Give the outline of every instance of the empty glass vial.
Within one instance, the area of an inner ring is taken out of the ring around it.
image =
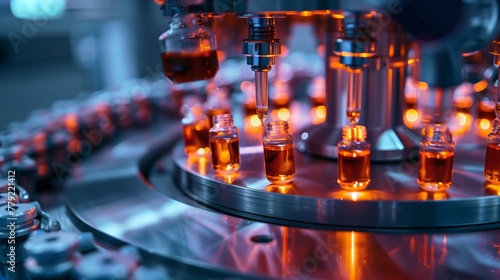
[[[289,129],[289,124],[285,121],[275,121],[267,123],[267,133],[263,140],[264,153],[265,175],[270,182],[274,184],[286,184],[291,182],[295,175],[294,147],[292,138],[288,131]]]
[[[194,156],[206,156],[210,153],[209,142],[209,122],[207,117],[203,113],[203,108],[200,104],[196,104],[191,106],[184,105],[181,110],[184,116],[182,120],[184,141],[185,143],[185,150],[186,154]]]
[[[496,185],[500,185],[500,117],[496,117],[493,122],[493,130],[488,136],[485,161],[484,174],[487,180],[491,183]],[[500,106],[498,103],[497,106]]]
[[[228,175],[236,173],[240,167],[240,158],[239,145],[238,130],[234,125],[233,120],[233,116],[229,114],[223,114],[221,115],[217,115],[213,117],[214,125],[209,131],[210,139],[210,146],[212,153],[212,166],[216,173]]]
[[[418,177],[417,182],[425,191],[444,191],[451,187],[454,152],[454,143],[452,140],[452,135],[448,128],[443,124],[430,124],[423,129],[423,137],[420,143],[419,160]]]
[[[347,125],[343,127],[343,137],[342,141],[338,143],[338,179],[337,181],[341,187],[347,190],[354,191],[365,189],[370,182],[370,147],[369,143],[365,141],[367,132],[366,131],[366,127],[359,125]]]
[[[165,76],[174,83],[182,83],[208,79],[213,78],[219,69],[215,36],[213,30],[203,25],[203,20],[201,16],[193,13],[186,13],[180,10],[179,13],[169,19],[169,29],[159,37],[163,68]]]

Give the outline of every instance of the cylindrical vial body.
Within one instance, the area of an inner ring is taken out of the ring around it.
[[[370,184],[370,147],[369,143],[365,141],[366,137],[366,127],[359,125],[347,125],[343,127],[343,140],[338,143],[338,179],[337,181],[342,188],[351,191],[356,191],[365,189]]]
[[[417,182],[425,191],[445,191],[451,187],[452,179],[453,162],[454,154],[454,143],[452,140],[452,135],[448,128],[442,124],[430,124],[423,131],[423,137],[420,143],[419,160],[418,177]]]
[[[266,178],[273,184],[286,184],[291,182],[295,175],[294,147],[292,138],[288,131],[290,125],[285,121],[274,121],[268,123],[266,128],[267,132],[263,140],[265,173]]]
[[[201,105],[197,104],[191,106],[184,105],[181,112],[184,114],[184,118],[182,120],[183,130],[183,134],[185,146],[185,153],[192,156],[208,156],[210,151],[209,138],[209,122],[207,117],[203,113],[203,109]]]
[[[224,114],[220,115],[216,115],[213,120],[215,125],[209,130],[210,140],[210,146],[212,153],[212,166],[215,171],[220,174],[229,175],[238,172],[240,165],[240,158],[239,145],[238,130],[234,125],[233,120],[233,116],[229,114]]]
[[[500,119],[498,116],[494,121],[493,130],[488,136],[485,161],[484,174],[487,180],[491,183],[496,185],[500,185],[500,124]]]

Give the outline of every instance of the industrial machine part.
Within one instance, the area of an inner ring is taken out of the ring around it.
[[[446,111],[453,108],[452,90],[460,81],[462,54],[483,48],[498,32],[498,0],[455,1],[448,8],[456,13],[446,13],[444,4],[438,2],[436,11],[446,19],[435,24],[436,30],[428,31],[428,26],[440,17],[427,16],[432,1],[361,1],[173,0],[162,4],[167,16],[186,16],[195,27],[205,25],[205,17],[230,13],[246,18],[250,32],[243,42],[243,53],[255,74],[255,84],[240,78],[219,86],[257,92],[256,109],[267,106],[268,72],[281,52],[280,39],[275,30],[281,16],[320,16],[326,26],[325,69],[326,112],[306,106],[298,97],[289,108],[279,108],[266,116],[287,119],[301,153],[294,153],[294,180],[283,184],[270,184],[266,181],[261,127],[252,115],[242,118],[237,98],[233,99],[230,134],[239,143],[220,152],[212,147],[214,159],[199,154],[194,157],[186,155],[182,140],[179,93],[197,99],[206,89],[173,86],[164,82],[134,81],[115,91],[100,92],[79,100],[59,103],[45,115],[37,113],[26,122],[12,125],[8,133],[0,135],[0,164],[4,172],[13,168],[26,189],[8,195],[15,204],[17,251],[26,268],[33,278],[68,277],[90,279],[114,278],[165,279],[251,279],[468,278],[497,279],[500,275],[498,248],[500,232],[499,187],[486,181],[483,173],[485,140],[470,131],[457,136],[450,179],[446,177],[447,191],[429,192],[419,188],[419,164],[415,159],[420,136],[402,123],[410,39],[421,45],[412,59],[420,98],[414,108],[423,120],[434,123],[447,122]],[[367,128],[357,135],[371,145],[371,160],[382,162],[369,164],[369,186],[363,190],[343,190],[338,183],[339,162],[328,158],[337,158],[341,130],[349,121]],[[7,264],[9,201],[2,194],[0,214],[3,262]],[[47,203],[63,194],[63,202],[43,211],[32,199]],[[207,68],[229,75],[224,64],[207,63]],[[310,109],[325,120],[323,124],[310,124]],[[98,246],[87,235],[85,243],[77,239],[81,231],[94,233]],[[222,172],[211,167],[213,162],[225,163],[235,160]],[[134,246],[141,255],[140,267],[137,252],[118,249],[126,244]],[[477,129],[484,129],[492,122],[482,115]],[[216,51],[211,38],[206,45],[211,55]],[[18,277],[4,267],[2,273],[10,278]],[[492,54],[498,54],[498,41],[493,41]],[[210,78],[212,73],[192,80]],[[50,231],[40,236],[37,229]]]

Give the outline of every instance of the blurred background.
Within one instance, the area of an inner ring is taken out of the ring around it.
[[[151,0],[121,1],[114,0],[0,0],[0,132],[12,121],[26,119],[33,110],[47,108],[57,100],[75,98],[78,94],[116,87],[125,81],[135,78],[154,78],[162,74],[158,43],[158,37],[166,28],[166,21],[157,5]]]

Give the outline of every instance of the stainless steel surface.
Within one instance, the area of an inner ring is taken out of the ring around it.
[[[410,158],[418,148],[420,137],[402,125],[402,111],[404,96],[404,81],[406,73],[407,57],[407,41],[406,36],[397,24],[390,23],[375,36],[376,44],[374,57],[366,58],[368,65],[364,72],[364,77],[361,118],[359,123],[367,127],[367,140],[371,145],[371,159],[377,161],[394,161]],[[342,23],[339,19],[331,17],[327,20],[330,28],[326,45],[326,98],[327,114],[326,123],[303,130],[310,136],[300,144],[305,151],[312,154],[330,158],[337,158],[337,144],[341,139],[341,128],[348,123],[345,115],[346,109],[346,74],[339,57],[334,52],[334,43],[341,35],[340,31]]]
[[[171,161],[176,155],[165,154],[165,158],[159,162],[154,160],[175,143],[174,130],[170,123],[153,129],[126,134],[118,141],[106,146],[76,168],[67,185],[68,202],[67,206],[73,220],[78,227],[94,232],[99,242],[109,244],[130,244],[139,248],[146,259],[154,259],[166,266],[173,279],[418,279],[498,279],[500,275],[498,248],[500,241],[500,229],[488,231],[452,233],[453,229],[440,229],[442,233],[370,233],[358,231],[322,230],[316,229],[310,224],[308,228],[280,225],[281,221],[275,220],[270,224],[259,221],[264,218],[254,215],[251,220],[213,211],[183,195],[172,181]],[[397,180],[395,191],[406,193],[407,200],[430,199],[427,193],[409,190],[415,187],[405,173],[412,165],[402,165],[397,173],[388,173],[390,177]],[[461,164],[454,175],[456,180],[471,184],[479,181],[477,166]],[[457,187],[448,192],[451,197],[443,201],[421,201],[429,205],[456,200],[463,196],[473,195],[473,191],[462,193],[462,188]],[[477,194],[486,196],[487,189],[477,185]],[[294,203],[295,194],[275,194],[282,197],[287,197]],[[314,186],[306,190],[311,193],[316,193],[322,188]],[[250,206],[250,201],[241,196],[238,202]],[[441,219],[439,214],[434,213],[424,219]],[[302,170],[298,175],[296,185],[301,186],[300,177],[304,175]],[[345,211],[338,214],[344,216],[357,214]],[[238,186],[220,190],[243,189]],[[276,207],[283,199],[275,200]],[[317,166],[313,165],[308,170],[315,170]],[[261,185],[266,185],[265,180],[260,180]],[[253,155],[245,151],[245,157]],[[316,213],[308,218],[315,219]],[[324,172],[332,170],[323,167]],[[362,202],[362,195],[356,203]],[[260,173],[258,169],[250,173]],[[249,186],[245,190],[254,191]]]
[[[292,184],[281,188],[269,184],[264,175],[262,148],[259,146],[241,147],[241,168],[238,177],[230,184],[217,177],[210,167],[210,163],[189,162],[183,155],[182,147],[177,147],[172,156],[176,162],[175,175],[176,181],[184,191],[195,199],[215,209],[241,216],[261,216],[278,221],[296,222],[311,226],[404,229],[441,228],[480,225],[500,222],[500,198],[497,193],[486,186],[483,174],[484,149],[456,151],[454,161],[453,185],[450,191],[434,196],[420,189],[416,181],[418,169],[418,160],[392,164],[371,164],[371,181],[367,191],[349,192],[341,189],[337,183],[337,163],[308,157],[296,152],[296,176]],[[276,189],[285,191],[288,195],[281,195]]]

